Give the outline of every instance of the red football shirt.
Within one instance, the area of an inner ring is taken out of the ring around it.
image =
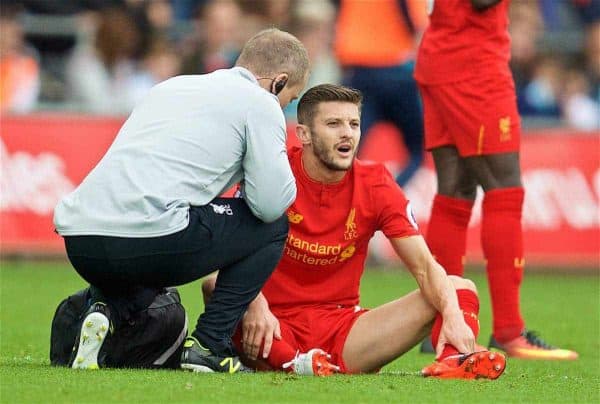
[[[415,70],[415,79],[423,84],[439,84],[466,80],[476,75],[511,75],[508,64],[510,57],[510,39],[508,31],[508,11],[510,0],[504,0],[482,12],[475,11],[470,0],[434,0],[433,5],[433,10],[430,16],[430,24],[424,34],[419,48]]]
[[[383,165],[356,161],[340,183],[323,184],[310,179],[304,170],[301,159],[302,149],[296,147],[289,150],[289,159],[297,184],[297,198],[287,211],[290,229],[281,261],[262,290],[272,310],[300,306],[330,304],[349,306],[357,305],[359,301],[359,287],[369,242],[375,231],[380,230],[389,238],[398,238],[420,234],[412,217],[408,202],[400,188]]]

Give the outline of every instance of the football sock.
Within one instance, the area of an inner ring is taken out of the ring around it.
[[[521,222],[524,190],[520,187],[489,190],[485,194],[482,209],[481,240],[483,252],[487,261],[487,273],[490,292],[493,316],[493,335],[498,342],[503,343],[518,337],[524,328],[524,322],[520,314],[519,301],[519,291],[523,276],[523,242]]]
[[[286,368],[288,369],[283,369],[283,364],[291,361],[296,357],[297,350],[292,347],[285,339],[279,340],[274,339],[272,344],[271,349],[269,356],[266,360],[271,367],[276,370],[285,370],[292,373],[294,369],[291,367]],[[258,357],[262,357],[262,347],[260,352]]]
[[[293,346],[296,346],[295,339],[293,335],[285,329],[281,329],[282,339],[280,340],[274,338],[272,342],[270,353],[268,358],[263,358],[264,343],[260,348],[258,355],[257,360],[250,360],[246,358],[248,366],[256,368],[258,370],[284,370],[282,367],[284,363],[289,362],[296,357],[297,349]],[[232,339],[235,347],[239,354],[243,353],[242,336],[241,326],[236,329]],[[287,368],[287,372],[293,372],[293,368]]]
[[[460,289],[456,290],[459,307],[462,311],[464,316],[465,322],[473,332],[476,339],[479,332],[479,323],[478,319],[479,309],[479,300],[477,295],[474,291],[467,289]],[[431,333],[432,344],[435,350],[437,345],[442,327],[443,319],[442,315],[439,312],[436,316]],[[453,346],[449,344],[445,344],[442,354],[435,360],[441,361],[448,356],[458,354],[458,350]]]
[[[452,275],[462,276],[464,271],[464,257],[466,253],[466,247],[467,229],[470,218],[473,205],[473,201],[464,199],[455,198],[443,195],[437,194],[434,199],[430,219],[427,230],[426,241],[437,261],[446,270],[447,274]]]

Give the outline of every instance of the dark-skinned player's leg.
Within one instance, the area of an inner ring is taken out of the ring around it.
[[[431,149],[437,176],[437,193],[434,199],[426,236],[427,243],[435,258],[449,275],[463,276],[466,251],[467,230],[472,208],[476,195],[477,183],[468,170],[463,159],[459,155],[458,150],[453,146],[443,146]],[[428,353],[434,353],[434,348],[428,336],[421,345],[421,352]]]
[[[437,177],[437,194],[434,200],[426,238],[428,245],[436,259],[444,268],[449,275],[462,276],[464,271],[464,257],[466,253],[466,245],[467,229],[473,204],[476,196],[477,182],[468,169],[463,159],[459,155],[457,149],[453,146],[442,146],[432,150]]]
[[[524,193],[521,183],[519,157],[519,153],[502,153],[489,155],[468,157],[464,159],[468,171],[474,176],[485,192],[482,211],[481,238],[482,247],[487,263],[487,272],[493,312],[493,336],[502,343],[518,337],[524,329],[524,322],[520,314],[519,301],[519,292],[523,274],[523,245],[521,223],[522,208]]]
[[[490,346],[504,350],[509,356],[530,359],[571,360],[577,359],[578,354],[573,351],[551,347],[533,332],[527,331],[520,312],[519,301],[520,286],[522,282],[524,267],[523,237],[521,223],[524,192],[522,185],[519,158],[519,154],[514,152],[464,158],[468,169],[482,186],[485,192],[482,209],[481,240],[487,263],[487,272],[493,312],[493,336],[490,342]]]

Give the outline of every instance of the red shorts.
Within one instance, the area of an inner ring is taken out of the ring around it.
[[[442,146],[453,145],[458,149],[459,155],[463,157],[512,152],[518,152],[520,145],[520,119],[518,114],[514,84],[511,76],[489,76],[461,82],[437,85],[419,85],[424,110],[425,146],[427,150]]]
[[[355,321],[363,314],[369,310],[357,306],[351,307],[328,306],[307,307],[282,310],[274,310],[273,314],[279,319],[282,339],[293,351],[306,352],[314,348],[322,349],[331,355],[331,362],[340,366],[340,373],[349,373],[343,359],[343,350],[346,339]],[[233,339],[236,349],[241,353],[241,333],[239,327]],[[274,342],[272,350],[277,348]]]

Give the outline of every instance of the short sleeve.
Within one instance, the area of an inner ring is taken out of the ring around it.
[[[394,180],[389,172],[385,167],[381,166],[379,176],[379,180],[373,188],[373,202],[377,209],[378,229],[382,231],[387,238],[401,238],[420,234],[410,203],[406,198],[401,188]]]

